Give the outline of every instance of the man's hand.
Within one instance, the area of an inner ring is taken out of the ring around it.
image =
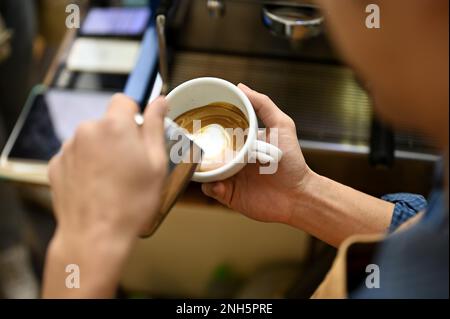
[[[249,164],[236,175],[225,181],[203,185],[203,192],[229,207],[253,219],[268,222],[278,222],[287,224],[305,231],[326,242],[337,247],[344,240],[350,236],[357,234],[378,234],[386,231],[392,218],[393,204],[381,200],[355,190],[319,175],[312,171],[306,164],[298,142],[294,122],[275,105],[268,97],[250,89],[243,85],[239,85],[240,89],[248,96],[257,114],[268,128],[278,128],[278,146],[283,152],[283,156],[279,164],[277,173],[270,175],[260,175],[259,170],[259,164]]]
[[[121,267],[133,243],[143,229],[152,223],[159,204],[162,186],[167,167],[167,161],[164,144],[164,132],[163,121],[166,110],[165,100],[160,98],[147,108],[143,127],[138,127],[133,118],[139,109],[133,101],[122,95],[115,95],[105,117],[99,121],[85,123],[80,125],[73,139],[65,143],[60,153],[51,160],[49,167],[49,176],[53,197],[57,228],[49,248],[44,281],[44,297],[112,297],[119,278]],[[81,288],[72,290],[65,288],[65,268],[69,264],[77,264],[80,268]]]
[[[283,151],[283,157],[279,164],[277,172],[272,175],[260,175],[259,170],[259,164],[254,165],[250,164],[236,175],[225,181],[202,185],[203,192],[207,195],[255,220],[270,222],[280,222],[287,223],[293,210],[294,199],[302,185],[308,178],[311,172],[306,164],[298,142],[295,125],[292,119],[284,113],[266,96],[251,89],[240,83],[239,88],[248,96],[258,116],[269,130],[274,128],[278,129],[278,147]]]

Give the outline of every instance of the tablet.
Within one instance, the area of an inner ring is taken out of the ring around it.
[[[53,89],[46,90],[45,86],[37,86],[32,92],[8,143],[2,155],[7,157],[11,160],[24,160],[41,162],[45,162],[51,159],[59,150],[63,142],[72,137],[79,124],[83,121],[101,119],[107,108],[113,93],[88,91],[81,91]]]
[[[80,34],[84,36],[99,36],[122,37],[138,37],[143,35],[151,17],[151,9],[147,7],[97,7],[90,9],[87,15],[80,31]]]
[[[139,57],[141,45],[141,41],[116,39],[90,38],[86,38],[80,37],[75,40],[70,51],[66,64],[68,70],[76,72],[87,72],[121,74],[128,74],[132,72]]]

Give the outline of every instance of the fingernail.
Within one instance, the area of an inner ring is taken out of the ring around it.
[[[215,195],[215,189],[214,184],[202,184],[202,192],[206,195],[212,197]]]
[[[250,88],[246,85],[242,83],[240,83],[237,85],[245,89],[250,90],[252,89]]]
[[[221,182],[218,182],[214,183],[202,184],[202,190],[204,194],[210,197],[216,198],[216,199],[222,196],[223,191],[222,188],[222,184]]]
[[[223,186],[222,188],[223,183],[221,182],[217,182],[212,185],[212,190],[215,196],[217,196],[222,195],[223,191]]]

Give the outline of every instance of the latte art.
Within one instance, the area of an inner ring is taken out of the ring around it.
[[[193,140],[203,151],[202,161],[197,170],[200,171],[210,171],[220,167],[231,161],[244,145],[246,140],[246,130],[249,126],[247,118],[241,110],[232,104],[222,102],[218,102],[191,110],[179,116],[175,121],[179,126],[187,130],[189,135]]]

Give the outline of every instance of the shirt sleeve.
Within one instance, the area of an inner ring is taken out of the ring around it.
[[[422,195],[406,193],[398,193],[385,195],[380,199],[393,203],[395,205],[390,226],[389,228],[389,232],[393,232],[401,225],[408,220],[413,217],[420,212],[426,209],[427,205],[427,201]]]

